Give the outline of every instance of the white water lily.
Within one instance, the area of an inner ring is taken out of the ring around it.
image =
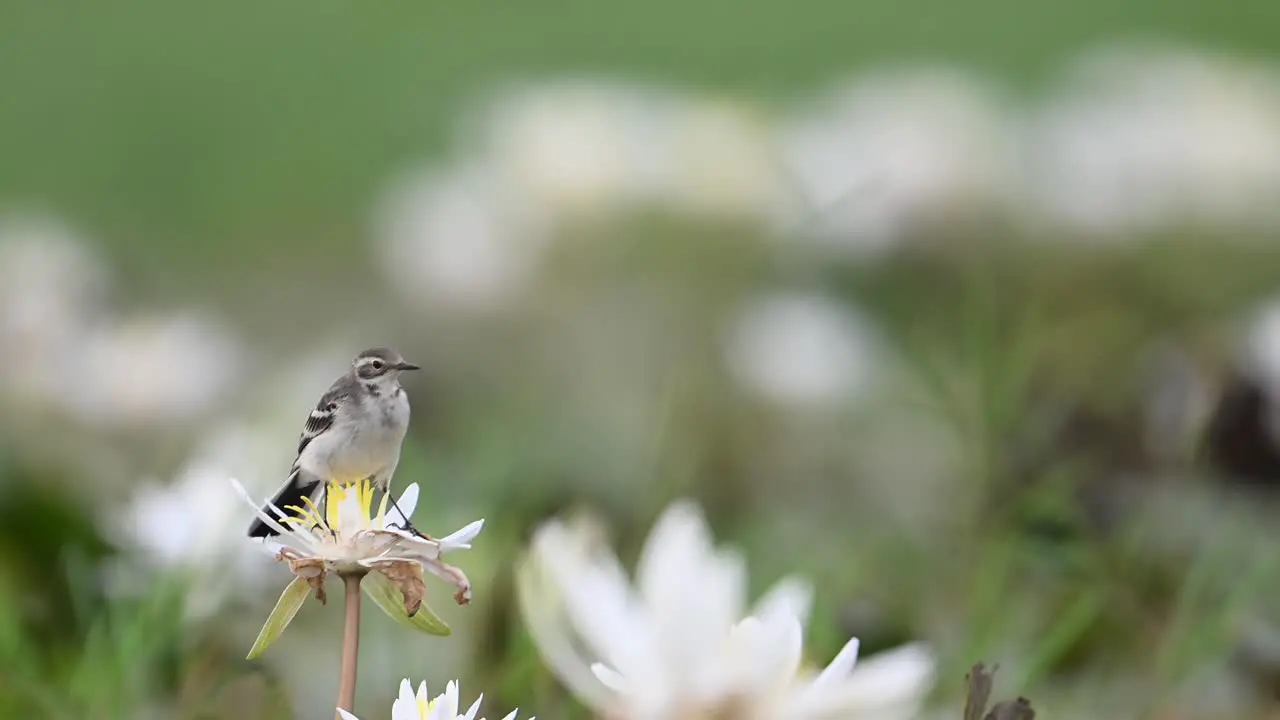
[[[360,587],[381,609],[396,620],[429,633],[447,635],[451,631],[423,602],[425,594],[424,569],[456,585],[455,601],[462,606],[471,602],[471,585],[463,571],[441,561],[441,555],[452,550],[467,549],[484,525],[481,519],[444,538],[421,537],[402,529],[417,503],[418,485],[409,485],[390,511],[387,507],[389,496],[384,494],[376,512],[372,512],[374,488],[368,479],[349,484],[333,482],[326,487],[323,511],[307,498],[305,507],[270,508],[276,518],[263,511],[234,478],[231,485],[266,523],[279,533],[278,540],[262,544],[281,561],[287,562],[296,579],[284,592],[249,656],[258,655],[278,637],[310,590],[323,602],[327,574],[367,573]]]
[[[483,694],[464,712],[459,712],[459,696],[458,683],[452,680],[448,683],[444,692],[430,700],[425,681],[419,684],[416,696],[408,679],[401,681],[399,695],[392,706],[392,720],[485,720],[476,717],[483,698]],[[344,720],[360,720],[356,716],[345,710],[337,709]],[[503,720],[516,720],[518,708],[504,717]],[[527,720],[536,720],[532,717]]]
[[[906,720],[917,712],[933,679],[934,659],[926,647],[912,644],[872,660],[869,669],[855,669],[858,642],[852,639],[826,669],[816,674],[802,668],[803,629],[811,601],[808,585],[797,579],[783,580],[766,593],[749,613],[744,613],[746,580],[743,560],[735,550],[714,548],[702,513],[692,503],[678,502],[657,521],[641,556],[634,590],[615,556],[600,546],[589,528],[553,521],[537,531],[531,555],[521,568],[521,601],[532,637],[551,668],[579,698],[605,717],[629,720],[670,720],[705,717],[760,720],[848,717]]]

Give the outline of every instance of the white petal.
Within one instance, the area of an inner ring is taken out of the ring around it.
[[[267,538],[261,538],[252,543],[261,548],[264,553],[273,556],[278,555],[280,551],[287,546],[283,543]]]
[[[803,630],[798,620],[791,615],[776,615],[763,619],[750,616],[734,627],[727,647],[729,655],[722,660],[729,685],[721,689],[721,695],[767,696],[792,684],[800,666],[803,642]]]
[[[230,482],[237,493],[253,510],[258,517],[269,527],[282,535],[294,535],[293,531],[285,528],[273,518],[260,510],[261,506],[256,502],[252,498],[241,484],[235,478],[229,478]],[[282,516],[286,514],[268,503],[267,507]]]
[[[931,650],[923,643],[915,643],[874,655],[859,662],[853,671],[840,682],[824,683],[819,690],[803,698],[804,709],[814,712],[838,712],[879,720],[913,716],[921,706],[932,685],[936,668],[936,660]]]
[[[713,548],[711,534],[700,509],[692,502],[681,500],[670,505],[656,523],[648,538],[637,568],[637,583],[661,647],[662,664],[668,677],[689,686],[697,697],[711,697],[724,690],[724,675],[714,656],[723,645],[734,622],[740,617],[745,595],[745,565],[740,555],[732,551],[717,551]]]
[[[409,679],[403,679],[400,685],[398,696],[392,705],[392,720],[420,720],[417,703]]]
[[[712,554],[710,533],[700,510],[692,502],[681,500],[673,503],[663,512],[650,532],[637,565],[636,579],[640,592],[651,611],[683,603],[692,588],[702,579],[698,576]]]
[[[415,510],[419,495],[419,487],[417,483],[412,483],[406,487],[401,495],[395,499],[395,504],[389,503],[385,513],[383,528],[394,526],[402,526],[406,524],[407,518],[411,518]]]
[[[811,585],[802,579],[789,577],[778,582],[757,601],[752,614],[765,620],[779,614],[794,617],[803,625],[807,624],[813,593]]]
[[[475,716],[478,711],[483,699],[483,693],[478,696],[478,697],[474,703],[462,717],[465,717],[465,720],[474,720]]]
[[[859,639],[855,637],[850,639],[832,661],[812,683],[811,688],[818,690],[840,682],[851,674],[857,661],[860,644]]]
[[[344,493],[337,504],[337,531],[343,535],[352,535],[369,527],[370,519],[366,514],[361,503],[360,494],[353,488]]]
[[[445,692],[433,700],[435,705],[427,720],[456,720],[458,704],[458,686],[456,681],[448,681]]]
[[[551,522],[535,535],[534,546],[538,558],[554,579],[575,627],[598,657],[609,664],[638,686],[656,690],[655,680],[661,677],[662,665],[655,646],[655,638],[647,617],[631,594],[629,581],[615,557],[604,551],[591,553],[559,522]]]
[[[770,682],[788,684],[794,680],[801,665],[803,646],[803,628],[796,618],[787,618],[771,628],[770,646],[774,650],[766,655],[774,661],[760,663],[761,677],[759,681],[760,685],[766,685]]]
[[[430,699],[428,687],[424,679],[419,684],[416,694],[416,699],[421,702],[425,703]]]
[[[376,532],[397,538],[395,545],[387,550],[403,556],[435,560],[439,558],[442,549],[437,541],[424,539],[408,532],[393,528],[388,528]]]
[[[341,708],[337,708],[338,712],[344,720],[360,720],[356,716]]]
[[[600,682],[610,689],[619,694],[625,695],[629,693],[630,687],[625,677],[603,663],[593,663],[590,668],[592,672]]]
[[[518,580],[517,587],[519,604],[528,630],[544,661],[555,673],[564,685],[585,704],[602,713],[613,703],[613,693],[592,673],[589,661],[580,654],[580,646],[566,622],[557,590],[545,582],[545,575],[534,558],[526,558],[517,568]]]
[[[441,553],[458,549],[470,549],[470,542],[482,531],[484,524],[484,519],[480,519],[469,524],[463,528],[437,541]]]

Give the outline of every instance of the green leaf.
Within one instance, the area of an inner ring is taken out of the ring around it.
[[[277,640],[294,617],[312,590],[306,580],[296,576],[282,593],[276,605],[263,626],[246,659],[253,660],[260,656]]]
[[[382,611],[402,625],[429,634],[439,636],[449,636],[452,632],[448,625],[431,610],[427,603],[423,602],[416,613],[411,618],[407,613],[400,590],[388,578],[377,572],[372,572],[361,581],[361,586],[365,593]]]

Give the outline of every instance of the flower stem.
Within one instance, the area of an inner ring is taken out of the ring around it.
[[[349,711],[353,711],[356,685],[361,597],[360,584],[365,573],[358,572],[341,574],[345,587],[345,612],[338,701],[337,707]],[[341,715],[335,712],[335,720],[342,720]]]

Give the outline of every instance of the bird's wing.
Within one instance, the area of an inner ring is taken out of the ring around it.
[[[320,399],[308,417],[298,440],[297,455],[301,456],[306,447],[316,438],[328,430],[334,425],[339,403],[345,399],[351,397],[350,379],[344,376],[333,385]]]

